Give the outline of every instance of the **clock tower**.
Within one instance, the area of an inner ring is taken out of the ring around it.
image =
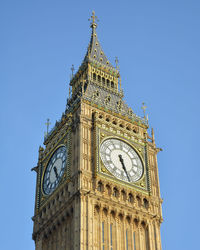
[[[33,239],[37,250],[96,250],[161,250],[160,225],[162,221],[162,215],[157,160],[157,153],[161,150],[156,147],[153,129],[151,135],[148,134],[148,122],[145,116],[142,118],[136,115],[123,99],[123,92],[121,88],[121,80],[118,66],[113,67],[104,53],[98,39],[96,30],[97,26],[94,11],[91,18],[91,39],[84,59],[81,65],[70,81],[70,95],[67,101],[66,109],[61,118],[44,138],[44,147],[39,148],[38,165],[33,169],[37,173],[33,235]]]

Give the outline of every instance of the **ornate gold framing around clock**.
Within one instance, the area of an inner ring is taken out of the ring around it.
[[[47,152],[45,153],[40,161],[40,176],[38,184],[39,189],[37,192],[37,210],[43,207],[50,197],[53,197],[57,192],[61,187],[62,189],[63,184],[69,182],[71,177],[71,162],[72,156],[71,158],[72,153],[72,149],[71,126],[69,126],[66,131],[62,136],[57,138],[57,141],[54,145],[53,143],[54,147],[51,151],[51,148],[47,149]],[[56,188],[51,194],[47,195],[43,192],[43,187],[42,189],[44,175],[47,166],[52,156],[55,152],[60,146],[66,146],[67,150],[67,161],[65,170],[63,175],[58,186]]]
[[[95,167],[96,174],[94,175],[102,175],[106,178],[110,178],[115,182],[134,188],[139,188],[139,189],[144,191],[148,191],[148,175],[147,171],[148,171],[146,161],[145,149],[145,145],[137,144],[129,139],[125,138],[110,131],[105,130],[98,126],[97,125],[95,130],[96,134],[96,163],[96,169]],[[141,178],[137,181],[133,183],[131,183],[118,179],[111,173],[107,169],[104,165],[100,157],[100,146],[105,140],[113,138],[114,138],[122,141],[126,143],[135,150],[143,164],[143,172]]]
[[[42,174],[41,183],[41,184],[40,188],[43,196],[46,197],[50,196],[58,187],[62,182],[63,179],[67,177],[67,173],[68,161],[68,149],[67,145],[63,144],[61,144],[57,146],[50,155],[48,161],[45,162]],[[67,160],[64,172],[58,185],[53,192],[49,194],[45,194],[43,190],[43,185],[44,177],[46,170],[47,167],[52,157],[57,150],[61,147],[63,147],[63,145],[66,149],[67,156]]]

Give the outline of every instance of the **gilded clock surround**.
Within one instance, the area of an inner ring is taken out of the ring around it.
[[[145,150],[140,148],[139,146],[137,150],[137,146],[133,144],[134,143],[130,141],[123,138],[124,137],[115,136],[108,132],[103,130],[99,130],[99,138],[98,142],[99,146],[98,151],[98,160],[97,173],[101,174],[102,172],[103,174],[105,173],[108,175],[112,176],[113,181],[116,182],[120,181],[119,182],[123,183],[123,185],[128,185],[134,187],[139,187],[145,190],[145,188],[147,188],[145,184],[146,182],[146,172],[147,170],[145,164],[145,157],[144,152]],[[109,139],[113,139],[111,138],[119,139],[122,141],[123,141],[129,145],[136,151],[140,158],[143,164],[144,168],[141,178],[133,183],[126,182],[122,180],[116,179],[116,177],[114,176],[107,170],[102,161],[100,158],[100,152],[99,154],[101,144],[106,140]],[[143,154],[140,153],[143,151]],[[146,191],[148,191],[147,189]]]
[[[40,189],[40,194],[38,198],[37,208],[42,207],[45,205],[49,198],[49,196],[56,196],[56,195],[65,183],[70,181],[70,177],[71,151],[71,128],[69,127],[66,132],[61,135],[56,141],[58,142],[54,143],[53,142],[53,147],[49,148],[49,151],[47,147],[47,149],[45,153],[41,147],[40,150],[42,156],[40,160],[40,164],[42,171],[41,179],[39,183]],[[67,161],[64,173],[62,177],[58,186],[50,195],[44,193],[43,188],[43,181],[45,172],[49,162],[51,158],[57,149],[62,146],[66,146],[67,150]]]
[[[52,157],[57,150],[58,149],[63,146],[66,147],[67,160],[64,172],[59,183],[60,185],[63,181],[64,180],[65,180],[67,176],[67,169],[69,168],[68,159],[68,149],[66,145],[67,144],[59,144],[53,151],[48,158],[48,160],[44,163],[44,167],[42,176],[41,185],[41,191],[43,196],[46,197],[44,196],[48,197],[51,193],[50,194],[46,194],[43,189],[44,178],[46,171],[48,165]],[[54,189],[53,193],[55,191]]]
[[[95,17],[93,12],[91,25],[92,31],[91,38],[86,55],[81,65],[70,81],[70,95],[67,101],[66,109],[61,118],[45,137],[44,148],[40,147],[37,167],[32,168],[37,174],[36,189],[33,236],[35,243],[36,250],[91,250],[107,249],[120,250],[128,249],[141,250],[161,250],[160,226],[162,221],[162,213],[157,161],[157,153],[161,150],[156,147],[153,128],[150,136],[148,130],[149,126],[146,117],[139,117],[134,112],[123,100],[124,95],[121,86],[121,78],[118,66],[113,67],[107,58],[102,49],[97,37]],[[115,178],[102,164],[99,154],[99,148],[102,142],[109,138],[117,138],[129,144],[137,153],[143,163],[144,169],[142,178],[133,184]],[[52,155],[61,145],[65,145],[68,150],[67,165],[66,170],[58,187],[49,195],[45,195],[42,190],[42,184],[46,167]]]

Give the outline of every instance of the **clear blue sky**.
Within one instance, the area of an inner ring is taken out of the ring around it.
[[[199,178],[200,174],[199,149],[200,67],[200,1],[188,0],[160,0],[102,1],[32,0],[1,0],[0,5],[0,72],[1,161],[0,174],[1,178],[0,187],[1,202],[0,209],[1,222],[0,235],[0,249],[5,250],[34,250],[34,243],[31,238],[32,230],[32,218],[34,211],[35,185],[35,173],[29,170],[37,164],[38,148],[43,142],[46,118],[50,118],[53,125],[65,109],[71,64],[77,69],[85,54],[90,37],[89,19],[94,8],[99,19],[97,33],[103,49],[110,61],[114,63],[115,56],[119,57],[122,82],[126,101],[138,115],[142,115],[141,105],[143,101],[147,104],[150,126],[154,128],[157,146],[163,148],[163,152],[159,153],[158,157],[161,192],[163,201],[163,213],[164,221],[161,227],[163,250],[184,250],[197,249],[199,245],[199,209],[200,205],[199,192]]]

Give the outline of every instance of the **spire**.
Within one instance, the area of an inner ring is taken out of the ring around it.
[[[93,10],[91,18],[88,20],[92,22],[91,23],[90,27],[92,28],[91,38],[90,41],[86,55],[84,61],[88,61],[92,63],[96,64],[103,67],[116,72],[117,70],[111,65],[102,49],[98,39],[96,31],[97,25],[96,21],[98,21],[98,19],[96,15],[95,17],[95,13]]]

